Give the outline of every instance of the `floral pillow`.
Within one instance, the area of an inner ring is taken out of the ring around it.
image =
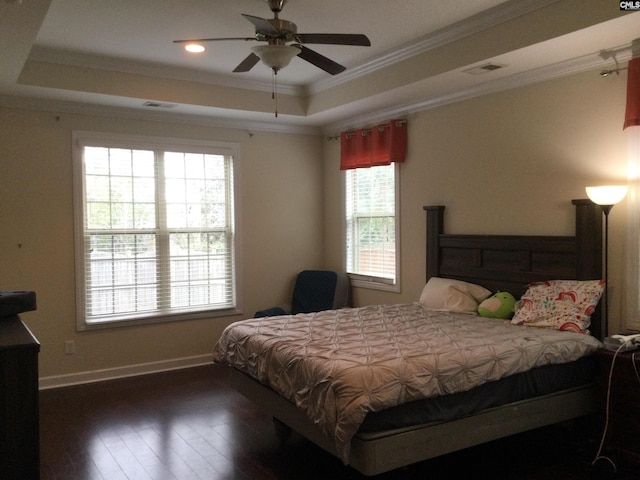
[[[579,281],[575,280],[552,280],[554,281],[539,282],[530,284],[527,290],[518,303],[511,324],[533,326],[568,331],[587,333],[590,323],[590,319],[603,292],[605,284],[604,280]]]

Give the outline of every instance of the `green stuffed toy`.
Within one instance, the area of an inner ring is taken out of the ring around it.
[[[510,293],[497,291],[497,293],[483,301],[478,308],[478,313],[483,317],[505,319],[509,319],[514,315],[516,300]]]

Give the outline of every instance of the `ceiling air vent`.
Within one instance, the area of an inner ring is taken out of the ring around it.
[[[478,75],[488,73],[505,67],[505,65],[497,64],[493,63],[490,63],[464,70],[463,72],[474,75]]]
[[[147,101],[143,103],[143,107],[154,108],[169,109],[178,106],[175,104],[168,103],[149,101]]]

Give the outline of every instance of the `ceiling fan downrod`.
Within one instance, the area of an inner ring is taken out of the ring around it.
[[[287,2],[287,0],[265,0],[268,5],[270,9],[274,14],[274,15],[277,20],[279,12],[281,12]]]

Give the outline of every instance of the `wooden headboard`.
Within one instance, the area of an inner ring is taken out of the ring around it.
[[[475,235],[444,234],[444,206],[424,206],[427,215],[426,278],[437,277],[457,279],[482,285],[493,292],[500,290],[510,292],[517,298],[521,297],[529,283],[546,280],[561,279],[589,280],[602,278],[602,209],[588,199],[571,201],[576,209],[575,236]],[[599,308],[592,314],[590,332],[601,340],[606,336],[606,326]]]

